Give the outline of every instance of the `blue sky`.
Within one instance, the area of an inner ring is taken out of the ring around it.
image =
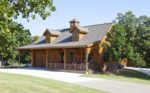
[[[31,20],[28,22],[27,23],[26,19],[19,18],[18,17],[17,22],[22,23],[25,28],[30,30],[32,36],[37,35],[42,35],[46,28],[54,29],[58,29],[65,28],[69,27],[69,21],[74,18],[75,18],[81,21],[80,22],[81,26],[97,24],[102,23],[112,22],[116,17],[117,15],[117,13],[124,13],[128,11],[133,11],[133,12],[136,16],[145,15],[150,16],[150,0],[54,0],[54,5],[56,6],[57,10],[51,14],[52,15],[45,20],[43,20],[39,17],[38,16],[35,20]]]

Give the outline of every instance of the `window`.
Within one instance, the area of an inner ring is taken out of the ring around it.
[[[70,55],[69,59],[70,57],[70,62],[74,62],[75,60],[74,53],[72,52],[71,51]]]
[[[93,61],[93,55],[92,51],[89,55],[88,60],[88,62],[93,63],[94,59]]]
[[[103,55],[103,61],[105,62],[109,62],[109,52],[105,52]]]
[[[60,55],[60,60],[63,64],[64,62],[64,52],[61,52]]]

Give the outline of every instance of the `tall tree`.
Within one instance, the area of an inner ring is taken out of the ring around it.
[[[24,29],[24,27],[22,25],[15,22],[11,22],[8,24],[8,28],[9,28],[7,32],[6,31],[4,32],[5,31],[0,31],[0,47],[1,45],[0,49],[0,53],[1,57],[3,60],[3,61],[8,62],[15,62],[16,60],[17,53],[16,48],[20,46],[22,46],[28,44],[32,42],[31,34],[30,34],[29,30]],[[26,58],[25,55],[24,57]]]
[[[116,19],[116,24],[113,28],[111,32],[106,36],[108,36],[107,41],[110,42],[110,46],[107,45],[107,46],[110,50],[113,55],[115,60],[118,62],[124,59],[127,59],[129,63],[135,66],[143,66],[147,65],[144,63],[148,61],[145,59],[149,58],[149,41],[150,35],[149,22],[149,18],[145,16],[142,16],[138,18],[130,11],[123,14],[119,13],[117,18]]]
[[[8,28],[8,23],[12,21],[15,21],[13,20],[19,17],[17,16],[22,16],[22,18],[25,18],[29,20],[29,18],[35,19],[38,14],[42,19],[46,19],[51,13],[52,12],[56,10],[55,6],[53,6],[53,0],[0,0],[0,22],[1,20],[0,25],[0,31],[6,31],[10,28]]]
[[[31,43],[31,35],[29,31],[29,30],[24,29],[24,27],[20,24],[16,23],[14,20],[18,18],[20,15],[22,18],[26,18],[27,20],[31,19],[35,19],[37,15],[38,17],[39,15],[42,19],[46,19],[51,13],[52,12],[56,10],[55,6],[53,4],[53,0],[0,0],[0,56],[3,60],[8,61],[15,61],[16,55],[16,49],[17,47],[25,45]],[[24,55],[25,59],[29,59],[30,58],[26,58]]]
[[[137,36],[136,34],[135,40],[135,44],[134,42],[136,50],[141,54],[142,54],[146,63],[147,67],[150,67],[150,18],[149,18],[146,16],[140,16],[138,19]]]
[[[110,49],[108,50],[111,51],[113,55],[114,59],[114,60],[119,61],[120,61],[125,58],[125,54],[124,54],[126,50],[125,45],[126,47],[126,37],[125,39],[126,34],[125,29],[120,25],[116,24],[111,31],[111,33],[108,33],[107,37],[108,35],[107,41],[109,41],[111,43],[111,48],[107,48],[110,47],[110,46],[108,43],[107,46],[105,46],[106,49]]]

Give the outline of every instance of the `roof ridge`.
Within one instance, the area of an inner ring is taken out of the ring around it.
[[[100,25],[113,24],[115,22],[110,22],[106,23],[103,23],[90,25],[84,26],[79,26],[82,27],[87,27]],[[64,28],[62,29],[56,29],[56,31],[64,30],[67,29],[71,29],[69,28]]]
[[[90,25],[85,26],[81,26],[84,27],[95,26],[100,25],[113,24],[115,22],[111,22],[107,23],[103,23]]]

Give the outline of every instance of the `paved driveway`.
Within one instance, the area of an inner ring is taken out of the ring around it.
[[[139,84],[127,82],[119,81],[107,80],[103,80],[99,79],[101,80],[97,80],[85,82],[80,82],[77,84],[84,86],[96,89],[100,89],[104,91],[107,91],[111,93],[150,93],[150,85]]]
[[[113,93],[150,93],[150,85],[138,84],[126,82],[120,81],[116,81],[104,79],[89,78],[83,77],[81,77],[79,76],[83,74],[71,73],[63,72],[49,71],[45,70],[31,69],[0,69],[0,72],[10,73],[26,75],[34,76],[44,78],[57,80],[69,83],[72,83],[87,87],[94,88],[94,89],[98,89],[106,91]]]
[[[42,69],[0,69],[0,72],[12,73],[15,74],[27,75],[39,77],[44,78],[50,79],[57,80],[70,83],[75,83],[89,81],[98,80],[94,78],[90,78],[82,77],[82,78],[79,76],[83,74],[72,73],[62,72],[54,71],[50,71]]]

